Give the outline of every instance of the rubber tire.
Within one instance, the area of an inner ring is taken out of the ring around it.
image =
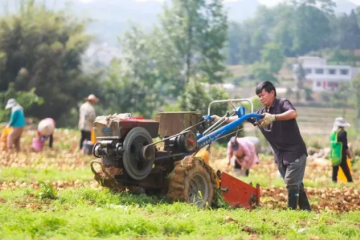
[[[210,167],[200,158],[190,156],[181,161],[176,162],[176,166],[169,176],[169,188],[167,196],[171,199],[175,201],[183,201],[189,203],[194,204],[200,208],[212,205],[213,200],[214,196],[214,189],[216,188],[216,184],[211,167]],[[201,195],[197,193],[201,190]]]

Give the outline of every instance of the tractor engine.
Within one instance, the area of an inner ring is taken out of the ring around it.
[[[92,168],[96,179],[104,178],[104,174],[109,179],[113,179],[112,183],[106,185],[120,185],[126,187],[134,186],[149,189],[159,189],[166,190],[168,174],[174,169],[174,162],[182,159],[187,155],[197,150],[197,141],[195,133],[198,129],[190,127],[203,118],[198,114],[185,112],[181,113],[159,113],[156,120],[145,119],[142,117],[133,117],[129,114],[122,114],[107,116],[98,116],[94,122],[95,134],[97,141],[93,148],[94,157],[101,158],[102,175]],[[153,139],[158,140],[154,144]]]

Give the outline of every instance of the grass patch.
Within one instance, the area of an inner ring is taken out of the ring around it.
[[[12,168],[5,168],[1,169],[0,182],[11,181],[29,182],[36,181],[59,181],[57,180],[66,181],[73,181],[77,180],[82,181],[88,181],[93,179],[93,175],[90,169],[83,169],[67,170],[47,169],[22,168],[16,168],[10,167]]]
[[[240,209],[212,209],[202,210],[188,204],[180,203],[171,204],[152,197],[138,196],[127,194],[114,194],[106,190],[99,191],[88,188],[82,188],[78,190],[67,189],[59,192],[57,199],[49,201],[41,200],[34,198],[33,203],[42,204],[42,208],[33,210],[27,201],[26,207],[20,207],[14,198],[22,197],[31,196],[31,191],[27,190],[5,191],[0,192],[0,198],[9,197],[8,201],[0,206],[0,239],[29,239],[33,238],[72,239],[89,239],[100,238],[109,239],[138,238],[142,237],[159,239],[175,237],[182,239],[212,239],[220,237],[228,237],[232,239],[248,239],[257,235],[267,239],[273,239],[280,236],[287,239],[309,239],[314,236],[325,239],[360,239],[360,230],[358,224],[360,217],[358,213],[348,213],[338,214],[323,212],[319,214],[296,211],[280,210],[273,210],[261,208],[251,211]]]

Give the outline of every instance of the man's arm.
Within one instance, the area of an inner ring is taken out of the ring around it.
[[[297,118],[297,111],[293,109],[291,109],[287,110],[287,111],[280,114],[275,114],[275,120],[278,121],[283,121],[295,119]]]
[[[297,112],[295,108],[289,100],[285,99],[281,104],[281,108],[282,112],[281,114],[276,114],[276,120],[281,121],[283,121],[295,119],[297,118]]]
[[[260,126],[264,127],[265,126],[270,124],[271,122],[276,121],[283,121],[295,119],[297,118],[297,112],[296,110],[289,100],[284,100],[281,104],[280,102],[281,113],[279,114],[274,114],[266,113],[262,114],[264,115],[263,121],[262,119]]]

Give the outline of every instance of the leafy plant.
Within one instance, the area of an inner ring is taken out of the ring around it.
[[[36,105],[40,105],[43,104],[43,98],[38,96],[35,92],[36,88],[33,88],[29,91],[16,91],[14,85],[14,83],[9,83],[9,86],[6,92],[0,92],[0,102],[2,103],[3,107],[0,108],[0,122],[4,122],[8,120],[8,111],[4,110],[5,105],[8,99],[12,98],[16,99],[19,104],[23,107],[25,112],[32,106]]]
[[[44,181],[40,181],[39,184],[41,188],[36,194],[37,197],[41,199],[56,199],[57,197],[57,191],[56,189],[52,187],[51,183],[45,183]]]

